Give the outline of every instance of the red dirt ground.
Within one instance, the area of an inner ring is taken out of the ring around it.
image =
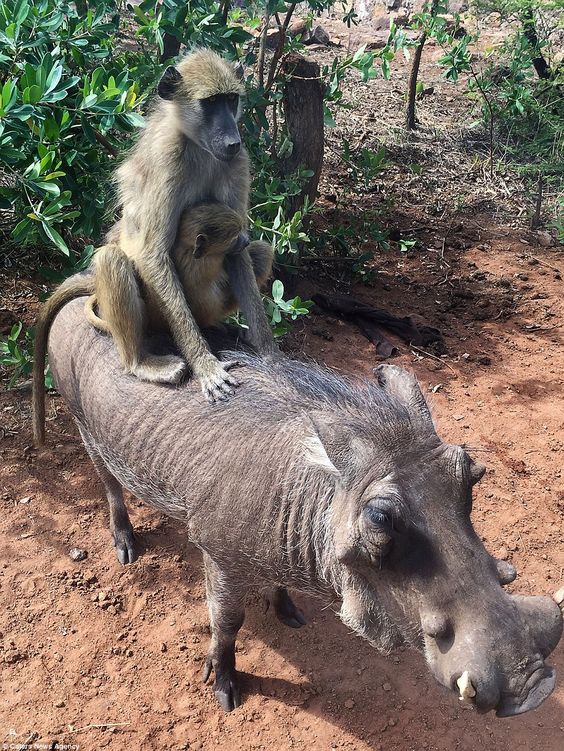
[[[200,678],[209,633],[199,553],[187,542],[182,528],[131,499],[130,512],[144,551],[134,566],[120,567],[110,542],[106,506],[99,483],[60,397],[49,398],[48,446],[39,452],[31,448],[29,397],[1,393],[0,587],[3,605],[0,615],[2,702],[0,710],[0,742],[62,744],[83,749],[334,749],[404,751],[442,751],[484,749],[488,751],[560,751],[564,746],[564,649],[560,646],[550,660],[560,676],[556,692],[537,711],[512,719],[479,716],[434,682],[420,656],[404,650],[386,659],[348,631],[333,614],[298,593],[309,624],[298,632],[283,627],[259,600],[251,604],[238,643],[238,665],[243,677],[243,707],[225,716]],[[562,477],[564,351],[562,347],[562,253],[535,246],[503,229],[484,232],[477,217],[457,235],[446,238],[443,260],[440,251],[444,230],[438,223],[424,240],[428,249],[403,255],[392,252],[380,259],[373,286],[352,288],[357,297],[400,314],[415,312],[444,331],[448,353],[442,361],[402,346],[397,362],[414,369],[431,400],[441,436],[470,446],[490,470],[477,489],[473,521],[491,552],[514,563],[520,574],[512,589],[528,594],[551,593],[564,583],[564,485]],[[315,316],[297,327],[287,346],[351,373],[369,378],[377,362],[373,347],[349,325]],[[12,277],[5,287],[3,330],[11,317],[29,320],[32,315],[26,290],[36,293],[37,284]],[[89,551],[87,560],[75,564],[68,555],[73,546]],[[94,601],[102,590],[113,604],[106,608]],[[301,291],[307,296],[321,284],[305,281]]]

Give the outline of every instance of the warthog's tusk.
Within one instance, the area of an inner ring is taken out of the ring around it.
[[[559,606],[563,611],[564,609],[564,587],[562,587],[555,593],[552,596],[554,600]]]
[[[471,682],[468,671],[465,671],[457,681],[456,683],[460,693],[459,700],[465,702],[470,702],[472,698],[476,696],[476,691]]]

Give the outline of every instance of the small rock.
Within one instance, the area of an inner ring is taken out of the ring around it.
[[[107,599],[107,595],[104,591],[100,591],[98,594],[98,601],[102,602],[106,600]]]
[[[74,561],[78,562],[82,561],[86,559],[88,554],[85,550],[78,548],[72,548],[69,552],[70,559]]]
[[[102,684],[102,682],[100,678],[95,678],[92,682],[92,684],[91,685],[96,688],[100,687]]]
[[[24,655],[17,651],[6,654],[4,657],[4,662],[7,664],[14,664],[20,660],[24,659]]]
[[[355,703],[354,699],[350,698],[344,702],[344,706],[348,709],[350,709],[354,708],[355,704]]]
[[[24,504],[26,504],[30,502],[32,498],[30,497],[32,496],[27,496],[20,499],[19,503]]]
[[[553,598],[558,605],[562,607],[564,606],[564,587],[563,587],[557,591],[553,596]]]
[[[388,721],[388,725],[392,727],[396,726],[397,724],[397,720],[393,719],[395,718],[390,718]]]
[[[459,421],[463,420],[465,416],[463,415],[453,415],[453,420],[458,421]]]
[[[133,651],[131,649],[127,649],[125,653],[127,657],[132,657],[133,655]]]
[[[113,615],[117,614],[118,611],[114,605],[110,605],[107,609],[107,612]]]
[[[396,27],[400,28],[405,27],[409,24],[410,20],[410,12],[405,8],[400,8],[396,14],[392,14],[392,17],[395,23]]]
[[[390,683],[388,682],[387,682],[382,685],[382,689],[386,692],[388,692],[392,690],[392,687]]]
[[[390,21],[388,15],[379,15],[374,17],[373,24],[374,28],[378,31],[389,30],[390,25]]]
[[[61,708],[65,706],[65,704],[64,700],[61,699],[54,702],[54,707],[57,708]]]
[[[540,245],[544,247],[551,247],[553,244],[553,239],[551,235],[548,231],[544,230],[537,231],[537,238]]]
[[[167,651],[167,647],[165,643],[163,641],[160,646],[160,650],[163,654],[164,653]]]
[[[301,19],[297,19],[290,24],[287,31],[288,36],[292,38],[307,35],[308,31],[306,21]]]
[[[318,25],[313,29],[309,38],[307,41],[307,44],[319,44],[327,47],[330,43],[330,37],[326,30],[322,26]]]
[[[98,598],[98,594],[96,593],[92,593],[90,597],[91,601],[93,602],[97,602]]]

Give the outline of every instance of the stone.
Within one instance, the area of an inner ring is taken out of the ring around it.
[[[69,552],[70,559],[74,561],[78,562],[82,561],[86,559],[88,555],[87,551],[79,548],[72,548]]]
[[[553,239],[551,235],[548,231],[544,230],[537,231],[537,238],[540,245],[544,247],[551,247],[553,244]]]

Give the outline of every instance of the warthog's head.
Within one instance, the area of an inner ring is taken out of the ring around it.
[[[445,444],[437,437],[425,399],[412,375],[396,366],[382,366],[376,370],[385,397],[374,420],[351,417],[337,423],[322,411],[312,414],[313,432],[307,443],[312,461],[334,475],[336,490],[329,518],[330,560],[328,564],[335,585],[342,597],[341,619],[384,652],[405,641],[421,649],[436,679],[484,712],[495,709],[498,716],[515,715],[536,707],[551,693],[555,682],[554,671],[543,660],[556,646],[562,633],[562,617],[559,607],[550,597],[525,597],[508,595],[500,586],[512,581],[516,574],[512,566],[489,555],[471,524],[472,488],[482,477],[486,469],[473,461],[462,447]]]

